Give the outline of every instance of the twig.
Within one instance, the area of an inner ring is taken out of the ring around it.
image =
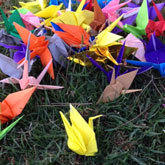
[[[162,97],[163,97],[161,93],[157,87],[154,81],[152,81],[153,84],[157,91],[160,95]]]
[[[53,103],[49,105],[36,105],[39,106],[46,107],[44,106],[49,107],[53,107],[51,106],[55,107],[68,106],[70,105],[68,104],[71,104],[75,106],[80,105],[78,106],[82,105],[81,106],[91,105],[93,103]]]
[[[144,87],[142,91],[137,97],[135,101],[136,102],[138,102],[140,96],[142,95],[143,91],[145,91],[146,88],[151,84],[153,80],[153,75],[149,83]]]

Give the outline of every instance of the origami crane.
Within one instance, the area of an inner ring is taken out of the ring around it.
[[[80,48],[82,44],[83,45],[89,46],[90,42],[89,44],[89,34],[80,26],[71,25],[59,23],[55,24],[52,21],[52,25],[54,29],[54,33],[57,35],[66,42],[69,46],[76,47]]]
[[[83,9],[86,10],[92,11],[93,7],[93,2],[92,1],[94,0],[87,0],[85,4],[84,5]],[[81,2],[81,0],[77,0],[80,2]],[[98,2],[98,1],[97,0],[97,2]],[[100,5],[99,4],[99,6],[100,6]]]
[[[92,64],[92,62],[88,59],[86,55],[87,55],[97,62],[101,63],[105,63],[110,59],[106,57],[110,55],[108,55],[105,53],[109,53],[111,56],[116,58],[118,55],[123,44],[120,42],[114,42],[107,48],[90,48],[90,50],[84,49],[84,47],[80,49],[83,49],[78,51],[79,52],[73,52],[75,53],[71,55],[66,58],[68,59],[83,66],[91,66]],[[137,48],[133,47],[131,47],[125,46],[124,53],[124,59],[133,54],[131,53],[133,53],[137,51]],[[116,61],[115,59],[116,63],[118,63],[117,59]]]
[[[45,41],[45,36],[37,37],[35,35],[31,34],[30,43],[30,44],[29,48],[31,52],[30,56],[30,60],[31,59],[38,55],[40,57],[42,65],[45,66],[52,60],[52,57],[50,52],[48,48],[49,40]],[[27,45],[28,41],[29,34],[32,32],[30,32],[26,29],[16,23],[14,23],[14,25],[18,32],[21,38],[26,45]],[[49,73],[52,79],[54,79],[53,63],[51,63],[49,69],[48,68],[48,73]]]
[[[2,33],[0,32],[2,36],[0,36],[0,46],[5,47],[3,48],[9,49],[10,53],[10,58],[11,56],[14,60],[14,61],[18,63],[21,60],[25,57],[26,51],[26,45],[21,41],[18,39],[7,34],[3,32],[3,29],[2,31],[1,29]],[[40,28],[41,30],[42,31],[42,27],[35,29],[34,34],[35,32],[38,36],[39,33],[41,33],[43,32],[40,32]],[[13,51],[12,50],[16,50],[13,54]],[[20,46],[15,46],[15,45],[19,45]]]
[[[30,31],[34,29],[34,27],[38,27],[37,28],[41,26],[41,24],[39,18],[29,11],[25,14],[20,13],[20,15],[27,30],[28,29]]]
[[[87,55],[87,57],[91,62],[91,63],[104,73],[107,77],[108,82],[112,81],[111,80],[112,74],[112,69],[111,71],[107,71],[93,59],[91,56]],[[121,63],[123,59],[124,52],[125,46],[125,41],[121,48],[117,58],[116,61],[117,63]],[[114,66],[115,70],[115,79],[118,75],[119,76],[120,65],[116,65]]]
[[[132,1],[130,0],[129,0],[126,2],[119,4],[120,2],[120,0],[113,0],[109,2],[102,10],[102,11],[106,16],[109,20],[110,22],[114,22],[119,16],[119,14],[117,13],[117,9],[118,10],[122,7],[126,5],[130,2]],[[118,24],[122,27],[123,25],[120,21]]]
[[[124,8],[120,8],[118,12],[120,16],[121,15],[124,14],[122,21],[121,20],[119,25],[121,26],[119,28],[117,27],[114,29],[117,30],[113,33],[118,33],[122,31],[122,29],[119,29],[122,27],[126,24],[131,25],[133,25],[134,21],[135,22],[137,15],[139,11],[139,9],[140,7],[133,8],[129,7],[122,7]]]
[[[90,50],[86,50],[86,49],[82,51],[79,51],[75,53],[74,54],[67,57],[67,59],[68,59],[83,66],[91,66],[92,64],[92,60],[91,62],[87,56],[88,55],[92,59],[97,62],[100,63],[106,63],[108,60],[109,59],[105,56],[104,51],[103,49],[95,49],[95,51]],[[123,44],[118,42],[114,42],[114,44],[112,44],[112,45],[108,47],[108,50],[111,55],[116,58],[119,53],[121,48],[123,45]],[[126,58],[133,53],[137,51],[137,48],[133,47],[129,47],[125,46],[124,53],[124,58]],[[116,62],[118,63],[117,59]],[[120,63],[123,61],[119,62]],[[106,52],[106,49],[105,50]]]
[[[124,14],[123,19],[131,17],[136,14],[136,17],[139,10],[140,6],[136,5],[138,6],[135,6],[134,3],[132,7],[132,5],[129,5],[133,3],[129,3],[128,4],[127,3],[128,7],[123,7],[119,9],[120,16],[122,14]]]
[[[20,6],[22,7],[18,9],[20,9],[24,8],[27,9],[34,14],[35,13],[40,11],[44,9],[47,5],[47,0],[36,0],[36,1],[24,3],[25,2],[19,2]]]
[[[4,79],[0,81],[2,83],[6,83],[11,84],[11,83],[15,84],[19,83],[20,84],[20,88],[23,90],[25,89],[33,86],[37,88],[38,89],[61,89],[64,87],[58,86],[44,85],[40,85],[40,83],[46,73],[52,62],[52,60],[51,60],[40,74],[37,79],[31,76],[29,78],[28,71],[29,73],[28,64],[29,66],[28,61],[30,61],[29,53],[28,49],[30,45],[30,36],[29,36],[27,50],[26,57],[25,59],[19,67],[22,67],[20,66],[24,65],[24,69],[22,78],[21,79],[13,78],[12,77]]]
[[[150,6],[149,9],[148,14],[149,12],[149,19],[151,20],[155,20],[156,16],[157,18],[157,12],[156,14],[155,7],[154,6]],[[164,8],[165,4],[165,2],[161,2],[163,3],[157,3],[155,4],[158,10],[160,11]],[[152,0],[150,0],[150,1],[151,1]]]
[[[94,130],[93,129],[93,120],[102,116],[103,115],[98,115],[94,117],[90,117],[88,123],[84,120],[77,110],[70,104],[70,118],[72,125],[70,125],[70,124],[62,112],[60,110],[60,114],[68,136],[68,141],[67,143],[69,148],[73,151],[80,155],[90,156],[94,156],[94,154],[98,151],[97,146],[97,144]]]
[[[82,0],[77,9],[75,12],[71,11],[66,11],[56,18],[54,19],[52,19],[53,24],[54,23],[62,23],[72,25],[80,26],[86,30],[86,31],[90,31],[91,28],[90,28],[89,24],[93,21],[94,17],[94,13],[88,10],[82,10],[86,0]]]
[[[94,0],[94,18],[93,22],[90,23],[91,28],[96,31],[99,31],[100,29],[106,21],[106,19],[100,7],[97,2],[97,0]]]
[[[112,0],[105,0],[107,1],[99,0],[98,1],[98,3],[101,8],[103,8]]]
[[[145,67],[147,68],[143,70],[143,72],[148,70],[152,68],[156,69],[160,72],[161,76],[165,76],[165,58],[164,54],[165,50],[165,46],[160,40],[156,38],[154,34],[151,37],[151,38],[149,42],[146,46],[146,50],[145,55],[146,62],[143,62],[131,60],[126,60],[126,62],[133,65],[143,67],[141,68]]]
[[[61,3],[59,6],[53,5],[49,6],[43,10],[38,12],[35,14],[37,17],[41,17],[47,19],[42,23],[45,23],[43,24],[47,26],[51,26],[51,24],[52,20],[58,17],[58,11],[61,9],[62,5]]]
[[[11,129],[21,120],[23,116],[19,118],[14,122],[4,129],[2,130],[0,130],[0,140],[2,140]]]
[[[140,6],[133,3],[128,3],[128,5],[127,3],[128,7],[124,7],[119,9],[119,11],[118,11],[120,15],[124,14],[123,18],[121,22],[123,25],[128,24],[128,25],[132,25],[136,19]],[[153,6],[149,6],[151,7],[148,7],[148,13],[149,19],[154,20],[156,17],[156,13]],[[159,10],[162,10],[163,6],[164,8],[165,3],[157,3],[156,5]],[[123,30],[116,27],[115,30],[113,30],[114,33],[118,33],[122,31]]]
[[[58,5],[62,3],[64,4],[64,5],[66,9],[69,5],[68,4],[68,0],[50,0],[49,3],[49,5]]]
[[[95,66],[104,73],[107,77],[108,82],[110,82],[112,74],[112,71],[107,72],[104,68],[99,65],[91,56],[87,55],[86,55],[89,60],[91,61],[94,66]]]
[[[96,36],[95,40],[95,44],[90,48],[90,51],[95,51],[95,52],[99,51],[101,54],[105,56],[115,64],[118,65],[118,64],[113,57],[109,52],[108,47],[112,45],[114,45],[114,43],[118,40],[122,38],[123,37],[112,33],[110,33],[121,19],[123,15],[121,16],[115,21],[111,24],[109,26]]]
[[[12,51],[10,51],[10,57],[12,57],[12,55],[15,62],[19,62],[21,60],[25,57],[26,49],[26,45],[22,43],[21,42],[19,46],[10,45],[6,44],[0,42],[0,46],[1,46],[7,49],[12,50],[16,50],[16,52],[14,52],[14,56]]]
[[[19,9],[15,9],[21,14],[25,14],[24,15],[28,13],[30,11],[28,9],[24,8],[17,8]],[[16,10],[12,10],[10,12],[12,13]]]
[[[52,61],[51,60],[48,64],[40,74],[37,78],[37,79],[31,76],[29,78],[28,73],[28,63],[27,59],[24,63],[24,70],[22,79],[11,78],[7,78],[0,81],[0,83],[4,83],[13,84],[11,83],[15,84],[19,83],[22,90],[23,90],[32,86],[34,86],[38,89],[43,89],[41,90],[48,89],[61,89],[65,87],[59,86],[43,85],[41,85],[39,84],[46,73]]]
[[[64,67],[65,67],[65,65],[67,60],[68,54],[68,50],[69,52],[71,48],[59,37],[55,34],[49,39],[49,46],[48,46],[54,60],[58,63]]]
[[[15,45],[19,44],[21,40],[18,38],[14,37],[11,35],[7,33],[6,33],[5,29],[1,29],[0,32],[0,42],[4,44],[13,45]]]
[[[128,34],[126,38],[121,41],[124,42],[125,41],[126,42],[126,46],[133,47],[134,47],[138,48],[135,54],[135,57],[139,59],[141,61],[145,62],[146,60],[144,56],[145,52],[144,46],[142,41],[137,38],[130,33],[131,34]]]
[[[153,5],[156,12],[157,16],[159,20],[160,21],[155,21],[157,22],[150,20],[149,21],[149,22],[146,28],[147,37],[150,39],[151,36],[154,32],[156,35],[157,36],[165,36],[164,31],[165,33],[165,19],[164,19],[162,14],[160,12],[153,0],[152,1]]]
[[[49,3],[50,7],[52,5],[58,5],[64,2],[62,1],[64,0],[50,0]],[[64,5],[67,9],[68,3],[67,5],[67,1],[63,1],[66,3],[66,7],[64,3]]]
[[[9,94],[0,104],[1,108],[0,118],[1,124],[6,123],[8,121],[13,119],[20,114],[21,114],[22,111],[30,98],[34,91],[35,91],[36,87],[31,87],[33,88],[29,88],[24,90]]]
[[[151,38],[146,46],[145,57],[146,61],[149,62],[153,62],[157,64],[164,63],[165,61],[164,53],[165,51],[165,44],[162,43],[155,35],[154,33],[151,37]]]
[[[153,6],[149,6],[148,9],[148,15],[150,20],[154,20],[156,18],[156,14],[157,15]],[[129,7],[126,7],[120,9],[120,11],[125,9],[126,8],[127,10],[130,9],[130,10],[135,9],[139,9],[140,7],[140,6],[133,3],[129,3],[128,6]],[[165,2],[161,3],[157,3],[156,6],[160,12],[164,7],[165,5]],[[127,16],[127,15],[128,14],[124,15]],[[149,0],[148,1],[149,3]]]
[[[25,27],[25,26],[22,20],[20,15],[17,10],[14,11],[12,15],[8,18],[6,16],[2,9],[0,7],[0,13],[1,11],[2,18],[4,22],[4,23],[7,33],[15,37],[20,38],[19,34],[18,33],[13,24],[13,22],[15,22],[24,27]]]
[[[130,87],[136,75],[138,70],[135,70],[119,76],[115,79],[115,72],[113,68],[113,71],[111,81],[109,85],[105,88],[97,103],[104,102],[104,103],[115,100],[117,98],[122,94],[132,93],[134,92],[141,91],[141,89],[138,89],[128,90]]]
[[[165,63],[158,64],[150,62],[145,62],[130,60],[126,60],[127,63],[137,66],[143,67],[147,67],[143,72],[148,70],[152,68],[153,68],[159,71],[162,77],[164,77],[165,75]]]
[[[18,68],[17,69],[18,65],[17,63],[13,61],[14,60],[2,54],[0,54],[0,70],[5,74],[14,78],[19,78],[21,77],[23,72],[22,68]]]
[[[142,38],[143,35],[147,35],[146,34],[145,30],[148,23],[148,0],[143,0],[143,2],[139,10],[138,14],[136,18],[136,25],[138,26],[134,27],[136,26],[133,26],[126,24],[123,26],[123,30],[129,33],[131,33],[135,36],[139,38]]]
[[[109,51],[114,58],[116,59],[118,56],[123,45],[125,45],[122,39],[119,43],[112,45],[109,47]],[[134,46],[135,47],[131,46],[133,47],[127,45],[125,46],[124,47],[124,51],[123,58],[125,59],[129,57],[131,55],[135,53],[137,53],[135,52],[139,49],[138,48]]]
[[[122,38],[123,37],[112,33],[110,33],[118,23],[121,19],[123,15],[121,16],[112,23],[105,29],[100,33],[96,36],[96,40],[95,41],[96,43],[92,46],[97,47],[107,47],[109,46],[114,42]]]

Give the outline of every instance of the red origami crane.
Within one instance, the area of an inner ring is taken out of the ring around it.
[[[31,52],[30,56],[30,60],[31,59],[38,55],[40,57],[42,65],[45,67],[52,59],[51,53],[50,52],[48,48],[49,40],[45,41],[45,36],[36,37],[33,33],[32,35],[31,33],[30,42],[29,48]],[[31,32],[29,31],[25,28],[14,22],[15,23],[13,23],[21,38],[23,42],[27,45],[28,43],[28,38]],[[51,63],[50,68],[49,66],[48,72],[52,78],[53,80],[54,78],[53,63]],[[18,63],[20,63],[25,60],[23,59]]]
[[[156,36],[165,36],[164,31],[165,33],[165,20],[155,4],[153,0],[152,1],[153,5],[156,12],[157,16],[159,20],[160,21],[155,21],[157,22],[150,20],[149,21],[149,22],[146,28],[146,33],[149,40],[151,36],[154,32]]]

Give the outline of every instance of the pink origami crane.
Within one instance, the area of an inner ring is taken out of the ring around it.
[[[125,45],[129,47],[133,47],[138,48],[135,54],[135,57],[139,59],[140,61],[145,62],[146,60],[144,55],[145,53],[145,51],[143,43],[140,39],[136,38],[135,36],[130,33],[131,34],[128,34],[126,38],[120,41],[123,43],[125,42]]]
[[[109,2],[102,10],[105,15],[109,20],[110,22],[114,22],[119,16],[119,14],[117,13],[117,9],[118,10],[122,7],[131,2],[131,0],[129,0],[126,2],[119,4],[120,2],[120,0],[113,0]],[[122,22],[119,22],[118,25],[122,27],[123,27],[123,26]]]
[[[46,73],[52,62],[52,60],[48,63],[44,69],[37,78],[37,80],[35,77],[31,76],[28,75],[28,62],[25,58],[25,61],[22,62],[19,66],[19,67],[23,65],[24,65],[24,69],[22,79],[12,78],[12,77],[1,80],[0,83],[14,84],[18,84],[19,82],[21,90],[23,90],[27,88],[35,86],[33,87],[36,87],[38,89],[43,89],[41,90],[48,89],[60,89],[64,88],[63,86],[59,86],[45,85],[40,85],[40,83]]]
[[[22,19],[24,24],[25,24],[27,30],[28,29],[30,31],[34,29],[35,26],[37,28],[41,26],[40,22],[39,17],[35,16],[34,14],[29,11],[25,14],[20,13],[20,15]]]

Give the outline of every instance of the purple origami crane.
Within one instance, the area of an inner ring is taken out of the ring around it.
[[[146,45],[146,49],[145,56],[146,62],[137,61],[131,60],[126,60],[126,62],[131,64],[137,66],[141,67],[141,71],[142,69],[143,71],[144,72],[152,68],[156,69],[160,72],[161,76],[165,76],[165,45],[157,38],[156,38],[155,34],[153,34],[150,39],[149,43]]]
[[[164,63],[165,63],[165,44],[162,43],[155,35],[154,33],[146,46],[145,57],[145,58],[147,62],[152,62],[157,64]]]
[[[0,46],[5,47],[3,48],[9,49],[16,50],[16,51],[13,56],[14,61],[17,62],[18,62],[24,58],[26,53],[26,45],[21,42],[19,46],[9,45],[2,43],[0,43]]]

